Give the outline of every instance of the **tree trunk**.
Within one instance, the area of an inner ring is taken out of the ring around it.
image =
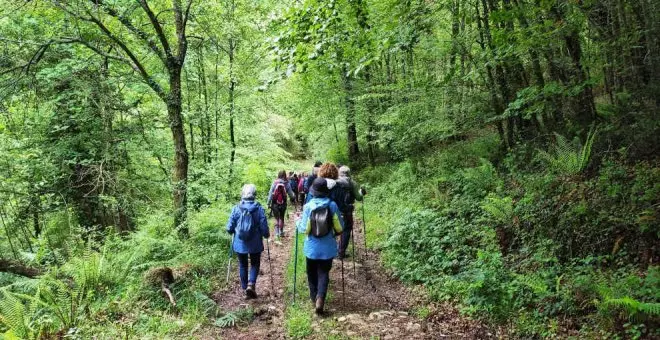
[[[356,162],[359,155],[359,150],[357,138],[357,131],[355,121],[355,104],[352,95],[352,79],[347,74],[348,70],[344,67],[341,69],[342,75],[341,77],[342,81],[342,85],[344,92],[344,103],[346,110],[346,122],[347,144],[348,158],[350,162]]]
[[[30,278],[34,278],[42,274],[44,272],[40,269],[36,268],[27,266],[20,263],[16,261],[8,259],[0,258],[0,272],[10,273],[16,275],[22,276]]]
[[[231,38],[229,44],[229,64],[230,62],[229,71],[230,80],[229,89],[229,128],[231,148],[230,162],[229,175],[229,180],[232,180],[236,149],[235,132],[234,126],[235,104],[235,94],[236,82],[234,78],[234,74],[233,70],[234,66],[234,56],[236,45],[235,41]]]
[[[186,145],[185,133],[182,116],[181,75],[181,66],[171,68],[169,81],[170,85],[170,91],[167,102],[167,108],[169,121],[175,148],[175,161],[173,177],[173,181],[174,187],[173,191],[174,205],[174,227],[178,230],[180,235],[184,237],[188,236],[188,228],[186,223],[187,213],[187,185],[189,162],[189,158]]]

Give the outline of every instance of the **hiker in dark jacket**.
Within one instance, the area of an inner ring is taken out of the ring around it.
[[[306,194],[304,188],[305,183],[308,177],[306,172],[302,172],[300,178],[299,176],[298,189],[298,201],[300,202],[301,206],[304,205],[305,201],[306,201],[305,196]]]
[[[278,177],[271,186],[268,196],[267,204],[271,209],[275,218],[275,234],[277,238],[284,236],[283,227],[284,229],[284,219],[286,215],[287,201],[287,194],[292,202],[296,202],[296,198],[287,180],[286,171],[283,170],[278,173]]]
[[[291,174],[290,172],[289,180],[290,186],[293,192],[295,197],[298,198],[298,187],[299,179],[298,175],[294,172],[292,172]]]
[[[307,197],[305,203],[309,202],[310,198],[311,200],[311,195],[309,195],[309,190],[313,182],[318,176],[318,172],[323,162],[317,161],[314,165],[312,172],[308,177],[305,182],[304,187],[304,191]]]
[[[350,177],[350,169],[346,166],[339,167],[339,177],[337,181],[337,187],[338,187],[342,197],[337,197],[336,200],[342,200],[342,203],[337,203],[340,209],[345,224],[344,233],[342,233],[338,257],[343,259],[346,255],[346,250],[348,247],[354,224],[353,214],[355,201],[362,201],[366,191],[364,188],[360,188],[356,182]]]
[[[301,218],[297,222],[297,232],[306,234],[303,251],[306,258],[306,267],[311,300],[315,305],[315,313],[322,314],[329,283],[329,273],[331,269],[333,260],[337,255],[337,245],[335,237],[342,233],[344,222],[335,203],[328,198],[329,193],[328,180],[319,177],[313,182],[309,193],[315,197],[305,204]],[[332,223],[327,229],[327,234],[322,236],[314,234],[314,230],[318,230],[318,226],[325,223]],[[326,208],[327,215],[320,213]],[[324,220],[319,220],[324,217]]]
[[[256,298],[256,282],[260,267],[260,258],[264,248],[262,238],[270,238],[268,224],[264,209],[256,200],[256,187],[252,184],[246,184],[243,188],[241,195],[241,202],[233,208],[226,227],[227,232],[233,236],[233,250],[237,255],[239,263],[239,274],[242,288],[245,292],[246,298]],[[239,226],[239,222],[244,211],[248,211],[252,218],[252,224],[247,239],[239,237],[237,230]],[[248,257],[250,262],[249,277],[248,276]]]

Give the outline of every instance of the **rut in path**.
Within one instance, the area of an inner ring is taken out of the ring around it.
[[[492,334],[487,328],[476,321],[461,316],[453,307],[446,305],[429,304],[428,299],[406,287],[382,268],[377,251],[370,250],[365,254],[362,220],[357,219],[354,231],[356,256],[352,255],[344,261],[344,275],[345,295],[342,294],[341,260],[334,259],[329,292],[330,297],[326,304],[326,313],[323,317],[313,316],[312,323],[313,333],[307,339],[326,339],[330,336],[337,338],[423,339],[454,338],[492,338]],[[225,329],[214,328],[205,334],[202,338],[246,339],[285,339],[284,314],[287,305],[291,303],[290,298],[285,292],[287,265],[290,260],[294,229],[293,212],[290,219],[286,221],[285,231],[287,235],[280,245],[270,242],[274,287],[271,291],[267,253],[263,252],[257,290],[260,297],[256,300],[244,300],[235,266],[233,266],[229,288],[214,294],[214,299],[223,310],[234,311],[249,305],[255,311],[255,318],[248,326]],[[415,311],[424,306],[430,313],[421,319]],[[307,299],[308,293],[306,289],[297,295],[300,300]],[[348,253],[352,253],[352,243]]]

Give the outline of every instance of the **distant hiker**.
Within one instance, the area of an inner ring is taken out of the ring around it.
[[[329,199],[328,179],[316,178],[310,188],[310,194],[314,196],[304,207],[301,219],[297,223],[297,232],[306,234],[303,252],[306,257],[307,278],[310,291],[310,298],[315,305],[315,311],[319,314],[323,313],[324,306],[329,280],[329,273],[331,269],[333,260],[337,255],[337,245],[335,237],[342,233],[344,222],[340,215],[337,205]]]
[[[306,194],[304,188],[304,183],[306,182],[307,178],[308,177],[306,172],[302,172],[298,182],[298,201],[302,204],[300,205],[304,204],[305,200],[305,196]]]
[[[342,233],[339,251],[339,258],[344,258],[349,244],[352,231],[354,225],[353,212],[355,208],[355,201],[362,201],[366,191],[364,188],[360,188],[356,182],[350,177],[350,168],[346,166],[339,167],[339,177],[337,181],[335,198],[334,196],[333,199],[340,209],[344,222],[344,233]]]
[[[289,180],[290,186],[293,192],[295,197],[298,198],[298,187],[299,179],[298,175],[294,172],[289,176]]]
[[[278,178],[273,183],[269,191],[267,204],[271,209],[276,220],[275,225],[275,234],[277,238],[284,236],[283,228],[284,226],[284,219],[286,215],[287,201],[287,194],[293,203],[297,200],[287,179],[286,171],[283,170],[278,173]]]
[[[246,298],[250,299],[258,297],[255,289],[258,273],[259,275],[261,253],[264,249],[262,238],[270,238],[268,224],[264,209],[256,200],[256,187],[252,184],[245,184],[241,193],[241,202],[233,208],[226,227],[227,232],[232,235],[233,250],[237,255],[239,263],[239,272],[241,287],[244,290]],[[248,256],[250,261],[249,276],[248,278]]]
[[[313,182],[318,176],[318,172],[322,164],[322,162],[318,161],[316,161],[312,170],[312,174],[308,177],[304,184],[304,190],[307,197],[305,203],[309,202],[310,198],[311,200],[311,195],[309,195],[309,190]]]

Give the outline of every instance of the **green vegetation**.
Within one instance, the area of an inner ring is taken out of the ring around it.
[[[654,0],[435,0],[318,0],[288,1],[208,0],[0,1],[0,333],[4,338],[109,337],[195,338],[203,330],[250,324],[252,310],[221,311],[214,300],[223,289],[229,241],[223,226],[244,182],[256,183],[262,203],[276,170],[310,170],[309,162],[318,159],[350,165],[358,179],[369,191],[365,204],[369,246],[381,251],[386,265],[403,281],[426,288],[432,299],[455,305],[464,313],[505,332],[501,337],[659,338],[660,268],[660,154],[658,109],[660,94],[660,4]],[[301,262],[298,279],[300,303],[286,310],[288,336],[304,337],[312,331]],[[291,293],[292,274],[289,270],[287,292]],[[429,312],[422,307],[414,312],[421,317]]]
[[[312,316],[310,312],[312,308],[310,303],[307,285],[307,278],[305,272],[305,258],[303,254],[303,244],[304,236],[296,233],[298,240],[298,247],[297,251],[298,257],[295,257],[295,245],[291,250],[291,259],[288,264],[287,269],[286,291],[287,303],[291,302],[292,304],[286,307],[285,322],[285,326],[288,336],[295,339],[300,339],[312,334]],[[296,300],[293,305],[294,283],[296,288]],[[296,275],[294,275],[294,267],[297,261]]]

